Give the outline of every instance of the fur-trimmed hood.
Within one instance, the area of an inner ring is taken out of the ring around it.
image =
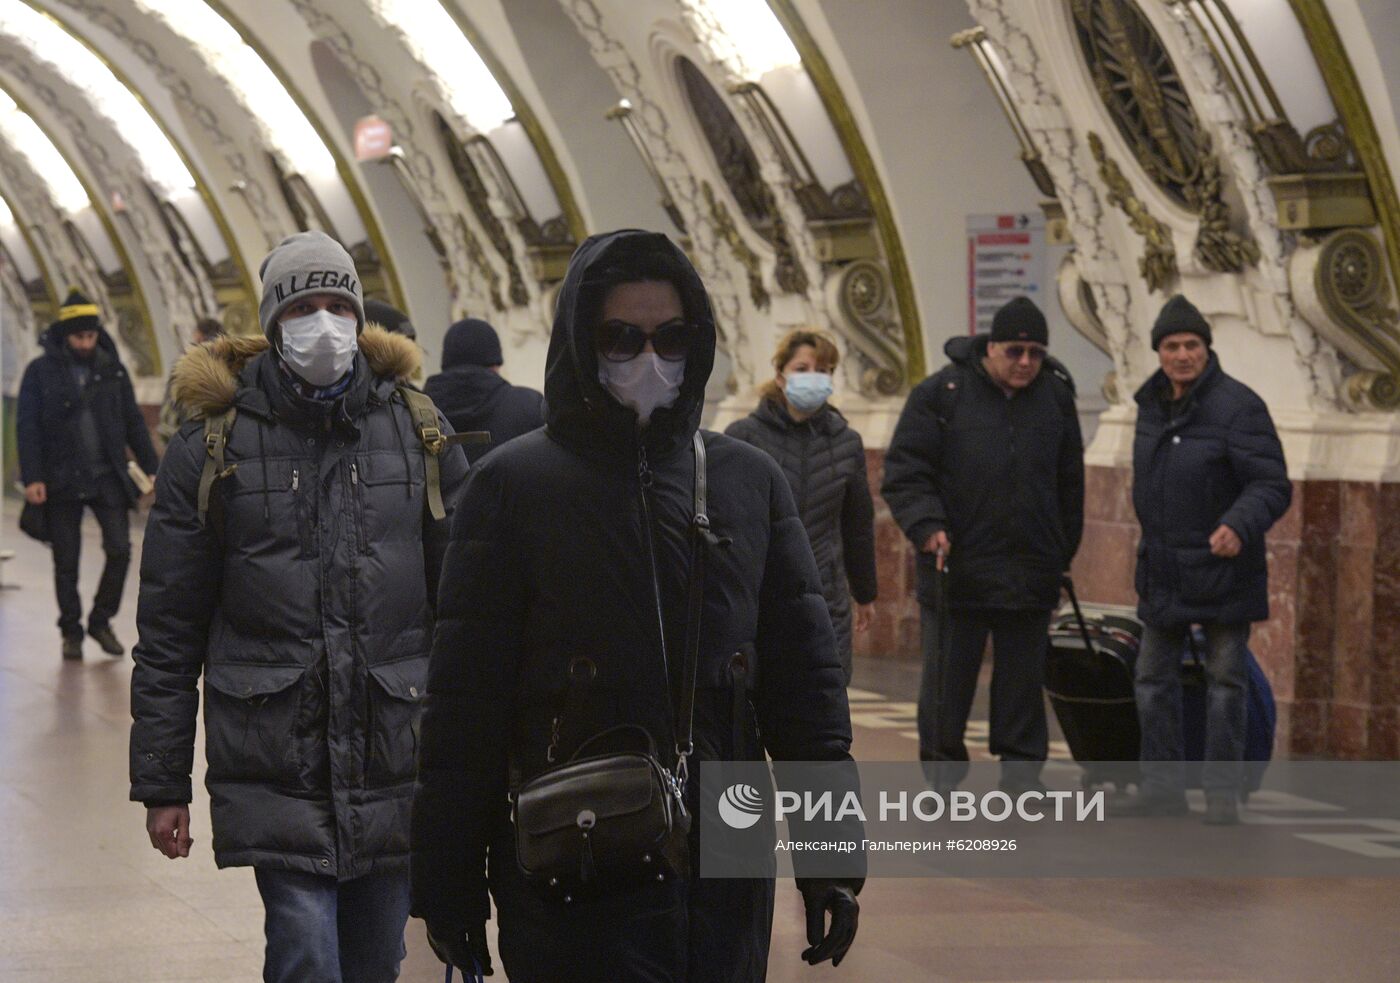
[[[239,386],[239,376],[249,362],[270,348],[267,337],[259,336],[224,336],[194,348],[179,359],[173,371],[171,394],[174,400],[187,408],[195,418],[220,414],[233,405]],[[421,371],[421,352],[413,341],[404,336],[391,333],[376,324],[370,324],[359,334],[358,345],[374,376],[405,383]]]

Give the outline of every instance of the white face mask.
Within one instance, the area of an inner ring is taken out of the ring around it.
[[[654,410],[672,405],[678,396],[684,375],[685,361],[665,361],[652,352],[643,352],[625,362],[611,362],[599,356],[598,381],[622,404],[636,411],[641,424],[647,424]]]
[[[351,368],[357,348],[356,319],[335,315],[324,309],[305,316],[287,319],[281,322],[281,353],[290,368],[305,381],[316,387],[328,386],[342,378]]]

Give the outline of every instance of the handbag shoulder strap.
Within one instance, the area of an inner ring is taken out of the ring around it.
[[[685,646],[683,652],[682,680],[676,717],[677,776],[683,785],[686,774],[686,760],[693,750],[693,714],[698,668],[706,561],[709,549],[728,547],[732,541],[727,537],[718,537],[713,533],[708,513],[707,492],[707,461],[705,444],[701,433],[698,429],[693,437],[695,462],[694,511],[691,527],[691,565],[687,609]]]

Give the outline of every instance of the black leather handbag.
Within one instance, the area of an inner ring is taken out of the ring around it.
[[[675,766],[670,769],[661,761],[649,732],[632,724],[612,728],[583,741],[567,762],[543,772],[519,786],[514,796],[513,821],[518,865],[528,880],[565,903],[609,890],[688,876],[690,816],[684,803],[688,758],[693,749],[692,732],[705,554],[710,547],[722,543],[712,535],[706,509],[706,457],[700,433],[694,437],[695,465],[694,517],[691,524],[691,572],[688,590],[686,640],[678,705],[674,706]],[[580,657],[571,662],[569,689],[561,716],[556,718],[548,759],[552,762],[558,746],[561,719],[576,713],[587,685],[597,670],[591,661]],[[653,569],[653,586],[660,612],[660,588]],[[663,665],[667,664],[663,631],[661,646]]]

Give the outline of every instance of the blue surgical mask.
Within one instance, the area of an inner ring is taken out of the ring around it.
[[[803,413],[810,413],[819,409],[831,397],[833,390],[832,375],[824,372],[796,372],[788,375],[784,391],[787,401],[792,408]]]

